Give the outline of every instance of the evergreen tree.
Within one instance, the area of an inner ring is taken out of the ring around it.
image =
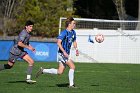
[[[29,20],[33,20],[35,22],[34,29],[33,33],[32,34],[36,36],[54,37],[58,36],[59,18],[62,17],[74,16],[74,10],[72,11],[67,11],[67,6],[69,2],[66,0],[12,0],[10,1],[14,1],[14,7],[12,8],[12,12],[10,12],[12,16],[8,17],[9,18],[13,20],[10,24],[13,24],[14,22],[14,27],[13,25],[9,26],[10,28],[10,32],[6,33],[9,35],[17,35],[18,32],[23,28],[26,21]],[[5,26],[8,27],[8,26],[9,25]],[[2,0],[5,1],[7,0]],[[10,4],[12,4],[11,2]],[[6,5],[6,2],[5,3]]]

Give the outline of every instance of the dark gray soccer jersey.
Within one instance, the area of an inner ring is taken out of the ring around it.
[[[24,43],[22,44],[29,45],[30,34],[24,29],[25,30],[22,30],[18,36],[18,37],[15,42],[15,45],[11,48],[10,52],[15,55],[20,55],[22,51],[23,53],[24,49],[25,48],[18,46],[18,42],[22,41],[20,42]]]

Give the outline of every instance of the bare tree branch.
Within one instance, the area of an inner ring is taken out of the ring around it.
[[[11,16],[11,14],[13,10],[15,4],[15,0],[13,0],[12,4],[11,4],[8,17],[10,18]]]
[[[112,0],[116,6],[116,9],[118,13],[119,19],[120,20],[125,20],[126,14],[126,12],[124,6],[124,1],[126,0]],[[125,25],[122,23],[120,23],[120,27],[123,29],[125,29]]]

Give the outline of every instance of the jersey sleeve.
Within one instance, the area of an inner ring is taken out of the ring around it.
[[[19,35],[19,41],[23,42],[24,41],[26,37],[26,34],[23,30]]]
[[[64,40],[62,39],[64,39],[66,34],[65,31],[62,31],[57,38],[58,39]]]
[[[73,29],[73,34],[74,38],[73,36],[73,42],[76,41],[76,33]]]

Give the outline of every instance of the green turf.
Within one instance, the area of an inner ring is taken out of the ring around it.
[[[138,64],[107,64],[87,63],[75,63],[76,67],[75,76],[75,82],[78,89],[73,89],[67,88],[68,82],[68,67],[65,71],[63,75],[54,75],[44,74],[38,78],[36,79],[34,78],[35,74],[39,68],[40,66],[49,68],[52,67],[56,68],[58,63],[54,62],[50,63],[46,62],[36,62],[33,71],[33,78],[38,82],[35,84],[26,84],[25,81],[26,75],[27,63],[23,62],[16,62],[15,66],[10,70],[1,71],[0,74],[0,93],[139,93],[140,91],[140,65]],[[0,64],[7,63],[2,61],[1,61]]]

